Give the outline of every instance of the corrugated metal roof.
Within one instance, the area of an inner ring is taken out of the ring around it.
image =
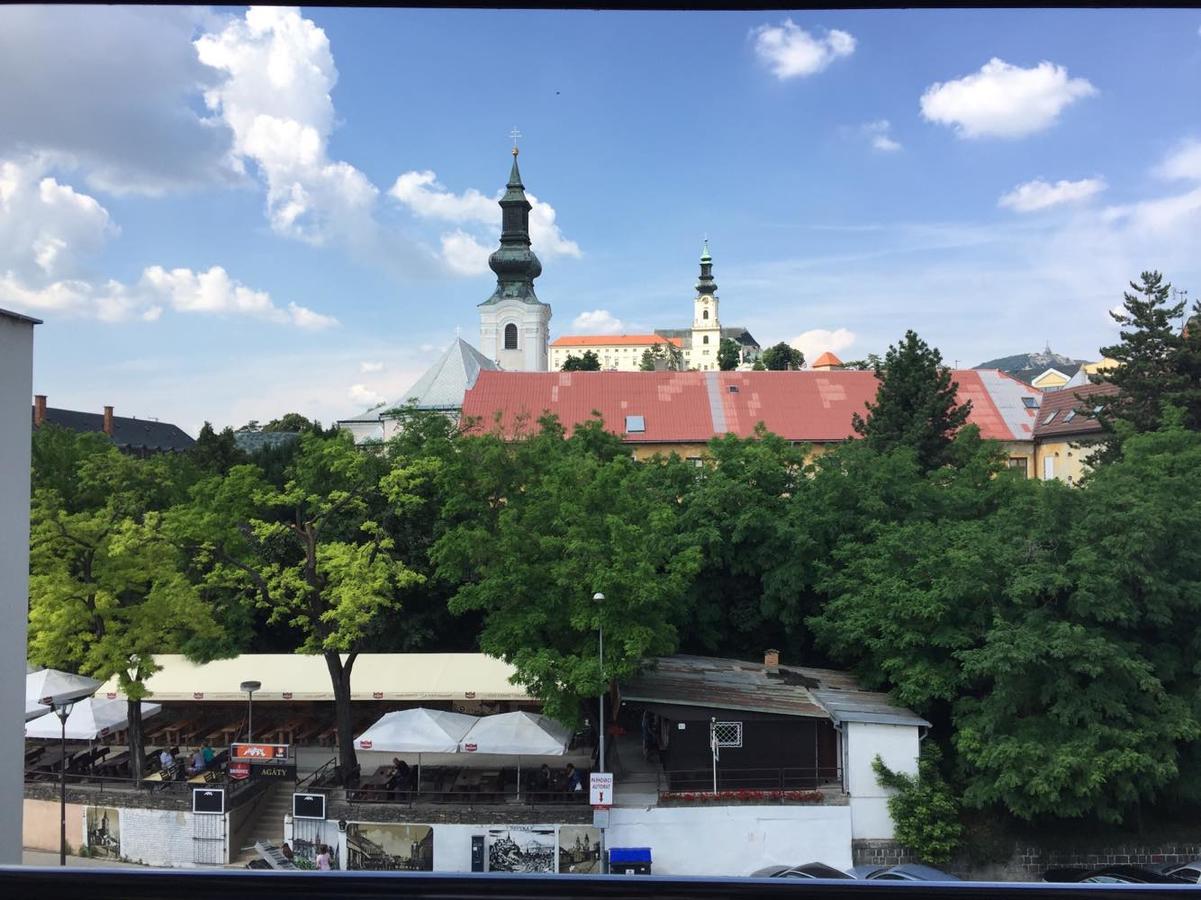
[[[599,412],[608,427],[619,434],[626,415],[642,415],[647,423],[645,433],[625,436],[628,442],[702,443],[727,432],[750,437],[759,422],[776,435],[795,442],[838,442],[853,437],[852,416],[875,398],[877,383],[873,372],[855,371],[670,372],[595,372],[549,373],[484,371],[463,399],[463,416],[478,418],[480,430],[494,427],[498,414],[502,434],[514,438],[520,422],[528,426],[546,412],[554,413],[569,430]],[[983,438],[1006,441],[1032,439],[1034,415],[1022,405],[1022,395],[1042,396],[1038,391],[997,372],[957,369],[953,374],[960,387],[960,398],[974,400],[970,421],[979,426]]]
[[[623,701],[691,706],[829,719],[838,722],[859,722],[927,726],[928,722],[910,711],[893,705],[886,694],[863,690],[849,673],[834,670],[781,665],[770,669],[761,663],[685,655],[656,658],[645,671],[619,686]]]

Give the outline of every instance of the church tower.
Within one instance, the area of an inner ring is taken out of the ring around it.
[[[512,152],[514,158],[506,192],[499,202],[502,212],[502,229],[499,248],[489,256],[489,266],[497,274],[497,287],[491,296],[479,305],[480,319],[481,350],[505,371],[548,371],[549,322],[551,317],[551,307],[537,299],[532,282],[543,271],[540,262],[530,248],[529,213],[532,208],[525,195],[517,162],[518,150],[515,145]]]
[[[717,285],[712,276],[712,260],[706,239],[700,260],[700,276],[696,285],[697,296],[694,300],[694,315],[690,345],[689,363],[691,367],[702,371],[718,369],[718,352],[721,340],[721,327],[718,314],[719,302],[717,295]]]

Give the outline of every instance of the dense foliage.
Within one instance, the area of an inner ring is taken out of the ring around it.
[[[878,755],[873,761],[873,769],[881,785],[896,791],[888,800],[888,807],[895,826],[896,839],[916,853],[923,862],[938,865],[948,863],[960,843],[963,827],[959,819],[959,806],[950,787],[943,778],[938,766],[941,756],[935,744],[923,744],[918,763],[918,772],[914,775],[889,769]]]
[[[731,371],[736,369],[741,359],[741,349],[738,342],[729,338],[722,338],[720,342],[717,357],[718,366],[721,371]]]
[[[803,353],[786,342],[779,342],[763,351],[760,357],[766,370],[800,370],[804,364],[804,357]]]
[[[595,351],[587,350],[580,356],[568,355],[563,364],[560,370],[565,372],[576,371],[601,371],[601,363],[597,354]]]

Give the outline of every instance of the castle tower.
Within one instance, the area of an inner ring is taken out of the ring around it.
[[[712,260],[706,239],[700,260],[700,276],[696,285],[697,295],[694,300],[694,315],[690,345],[690,366],[701,371],[718,369],[718,352],[721,340],[721,327],[719,317],[719,301],[717,295],[717,285],[712,276]]]
[[[499,202],[502,212],[502,229],[499,248],[489,256],[489,266],[497,274],[497,287],[491,296],[480,305],[480,349],[503,369],[511,371],[547,371],[549,328],[551,307],[537,299],[532,282],[543,271],[540,262],[530,248],[529,213],[532,207],[525,196],[517,161],[518,151],[516,145],[512,152],[514,157],[506,192]]]

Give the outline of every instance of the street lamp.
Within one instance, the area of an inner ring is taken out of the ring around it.
[[[65,795],[67,760],[66,754],[65,731],[66,722],[76,702],[73,698],[55,703],[55,697],[43,698],[40,703],[48,705],[60,720],[61,728],[61,738],[60,747],[61,751],[60,768],[60,866],[66,866],[66,800]]]
[[[603,623],[598,612],[599,661],[602,680],[602,688],[599,700],[599,737],[598,760],[601,773],[607,771],[605,764],[605,734],[606,726],[604,710],[604,697],[607,690],[607,681],[604,677],[603,636]],[[602,874],[608,874],[606,839],[606,830],[602,826],[600,850],[601,854],[600,865]],[[605,597],[603,593],[598,591],[594,594],[593,599],[598,605],[603,604]]]
[[[261,682],[255,680],[243,681],[240,686],[241,690],[248,694],[248,712],[247,735],[247,743],[252,742],[253,738],[252,727],[252,701],[253,693],[261,688]]]

